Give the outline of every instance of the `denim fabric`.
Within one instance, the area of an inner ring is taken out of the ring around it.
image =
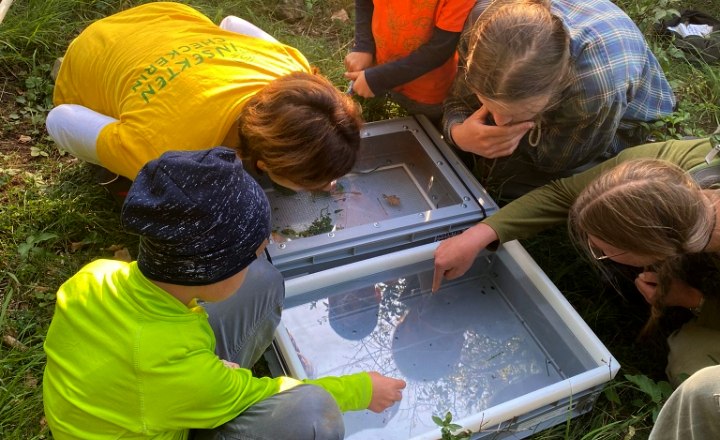
[[[260,258],[250,265],[244,282],[238,291],[231,297],[221,302],[203,304],[208,314],[208,319],[216,338],[216,352],[221,359],[238,363],[242,368],[251,368],[272,342],[275,329],[280,321],[284,296],[284,281],[279,271],[266,259]]]
[[[272,396],[254,405],[233,420],[213,430],[196,431],[191,440],[279,440],[283,439],[302,440],[340,440],[344,438],[344,426],[340,410],[331,395],[323,389],[314,385],[302,385]]]

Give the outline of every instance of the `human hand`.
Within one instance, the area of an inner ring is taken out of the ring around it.
[[[355,72],[365,70],[373,65],[374,56],[372,53],[362,52],[351,52],[346,55],[344,62],[346,72]]]
[[[653,305],[657,294],[657,286],[658,280],[657,273],[653,272],[641,272],[636,278],[634,282],[637,288],[642,295],[649,304]]]
[[[373,92],[370,88],[366,81],[364,71],[357,72],[347,72],[343,75],[349,80],[353,81],[352,90],[354,93],[365,98],[370,98],[375,96]]]
[[[222,359],[221,360],[225,367],[233,369],[237,369],[240,368],[240,365],[236,363]]]
[[[488,125],[489,111],[483,106],[464,121],[451,127],[451,135],[454,142],[461,149],[489,159],[509,156],[515,151],[521,139],[535,124],[531,121],[502,126]]]
[[[406,381],[388,377],[374,371],[369,373],[372,385],[372,395],[370,404],[368,409],[374,412],[379,413],[391,406],[396,402],[402,400],[402,390],[406,385]]]
[[[479,223],[460,234],[442,241],[436,249],[434,253],[434,271],[432,287],[432,293],[436,292],[440,287],[443,278],[450,280],[462,276],[470,267],[480,251],[498,239],[497,233],[489,226],[483,223]]]
[[[702,301],[703,296],[702,292],[679,279],[675,279],[671,281],[669,290],[663,300],[665,306],[675,306],[687,308],[696,308]],[[635,281],[635,285],[649,304],[653,305],[657,300],[657,291],[658,277],[657,273],[647,271],[638,275]]]

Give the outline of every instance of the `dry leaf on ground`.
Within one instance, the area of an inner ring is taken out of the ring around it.
[[[341,9],[341,10],[334,12],[331,16],[331,20],[338,20],[342,22],[346,22],[350,19],[349,18],[348,14],[345,9]]]
[[[126,250],[128,249],[123,247],[123,248],[115,250],[114,255],[114,259],[124,261],[128,262],[132,262],[132,259],[128,250]]]
[[[2,339],[2,343],[8,347],[24,351],[27,350],[27,346],[26,346],[22,343],[12,336],[8,335],[3,335]]]

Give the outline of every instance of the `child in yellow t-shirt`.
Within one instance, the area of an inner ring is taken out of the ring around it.
[[[235,148],[251,167],[266,173],[280,184],[296,189],[321,188],[349,171],[355,161],[360,142],[359,131],[361,120],[357,106],[325,78],[316,74],[306,59],[297,49],[282,44],[258,28],[236,17],[228,17],[219,27],[198,11],[179,3],[157,2],[131,8],[93,23],[70,44],[56,82],[53,108],[47,119],[47,130],[60,146],[81,159],[97,164],[132,180],[145,163],[170,150],[199,150],[220,145]]]

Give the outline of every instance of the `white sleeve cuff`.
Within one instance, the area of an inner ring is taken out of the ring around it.
[[[117,119],[101,114],[83,106],[72,104],[62,104],[52,109],[46,119],[46,127],[49,134],[61,149],[82,160],[96,164],[100,164],[96,146],[98,137],[103,128],[110,124],[118,121]]]
[[[219,26],[220,28],[240,34],[246,35],[265,40],[278,43],[276,39],[255,25],[243,19],[236,16],[226,16],[221,22]]]

